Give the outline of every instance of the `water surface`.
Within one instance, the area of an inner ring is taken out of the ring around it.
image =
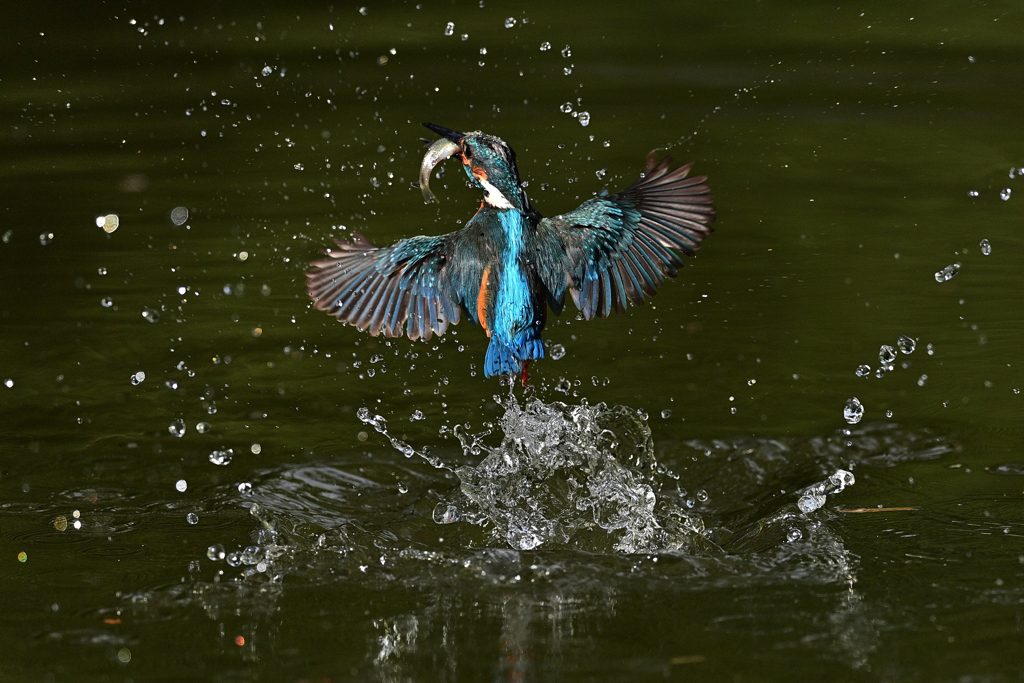
[[[12,10],[2,32],[0,175],[5,189],[0,218],[0,507],[5,653],[0,675],[17,680],[635,680],[660,679],[1017,680],[1024,578],[1020,340],[1022,149],[1019,135],[1024,16],[1012,5],[653,4],[590,3],[585,11],[545,3],[252,7],[243,4]],[[534,365],[528,398],[481,377],[486,336],[465,322],[431,343],[374,340],[311,309],[304,290],[306,264],[334,239],[358,230],[378,244],[457,229],[480,201],[453,166],[431,185],[441,204],[425,208],[417,185],[424,121],[501,136],[514,148],[534,206],[552,216],[601,190],[627,187],[655,147],[709,176],[719,210],[715,229],[694,260],[645,307],[583,324],[568,309],[544,335],[565,354]],[[857,480],[809,510],[798,502],[841,469]],[[904,335],[916,341],[878,378],[879,349]],[[853,396],[865,407],[862,421],[848,425],[842,411]],[[956,276],[939,283],[934,274],[955,263]]]

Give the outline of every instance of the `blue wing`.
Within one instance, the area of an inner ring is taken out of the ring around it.
[[[622,313],[627,302],[637,306],[643,303],[645,294],[653,295],[666,277],[675,277],[683,262],[673,249],[692,255],[712,229],[709,225],[714,217],[713,198],[704,176],[687,177],[693,164],[687,164],[670,171],[671,157],[666,157],[658,163],[652,151],[640,179],[623,192],[592,198],[572,212],[542,220],[538,226],[538,271],[553,300],[560,303],[567,288],[585,319],[609,316],[613,308]]]
[[[314,307],[375,336],[400,337],[404,333],[411,339],[429,340],[433,334],[444,334],[449,324],[458,324],[461,311],[460,302],[448,274],[448,267],[457,250],[456,234],[434,237],[422,236],[405,239],[388,248],[377,248],[356,233],[352,243],[336,240],[338,248],[326,251],[328,258],[311,263],[314,269],[307,274],[309,292],[314,301]]]

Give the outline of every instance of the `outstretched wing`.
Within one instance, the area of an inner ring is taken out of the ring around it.
[[[640,306],[645,294],[653,295],[666,277],[675,277],[683,262],[672,249],[691,255],[710,232],[715,210],[705,176],[688,177],[692,162],[669,171],[671,156],[658,162],[652,151],[640,179],[623,192],[592,198],[572,212],[542,220],[538,227],[539,274],[554,300],[561,300],[567,287],[585,319],[608,316],[613,309],[623,312],[627,302]]]
[[[377,248],[359,234],[355,234],[353,243],[337,240],[337,248],[327,250],[328,258],[313,262],[313,270],[307,273],[309,294],[314,299],[314,307],[375,336],[400,337],[404,333],[411,339],[429,340],[434,333],[443,335],[449,324],[458,324],[460,317],[460,306],[446,274],[454,249],[453,235],[434,237],[422,236],[405,239],[387,248]]]

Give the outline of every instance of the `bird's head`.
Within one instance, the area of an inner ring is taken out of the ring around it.
[[[420,183],[426,202],[437,201],[429,189],[429,177],[434,167],[446,158],[456,156],[462,161],[465,171],[473,183],[485,193],[484,202],[496,208],[508,208],[524,209],[528,207],[528,201],[520,183],[514,151],[501,139],[478,131],[462,133],[424,122],[425,127],[441,135],[441,139],[431,144],[421,166]]]

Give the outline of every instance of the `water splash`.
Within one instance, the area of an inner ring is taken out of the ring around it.
[[[457,424],[449,433],[459,440],[464,455],[478,463],[452,468],[439,459],[389,435],[386,420],[365,407],[356,412],[359,419],[386,437],[394,448],[407,457],[419,456],[436,468],[454,472],[460,485],[435,503],[431,517],[436,524],[447,525],[462,522],[482,528],[495,543],[523,551],[544,547],[572,548],[597,553],[723,552],[712,538],[715,533],[692,508],[709,500],[704,488],[691,497],[680,486],[680,477],[657,462],[647,413],[624,406],[548,403],[533,397],[521,405],[511,393],[507,398],[493,397],[505,410],[498,423],[476,434]],[[493,447],[484,442],[494,433],[502,434],[501,443]],[[770,520],[761,519],[759,529],[779,526]],[[758,535],[759,531],[745,534],[746,543]],[[786,508],[804,510],[799,504],[789,503]]]
[[[823,507],[827,495],[841,492],[848,486],[852,486],[855,482],[855,477],[851,472],[839,469],[823,482],[819,482],[802,490],[797,501],[797,507],[802,513],[807,514]]]
[[[504,436],[499,447],[484,447],[481,436],[454,431],[467,454],[486,453],[482,463],[456,468],[461,494],[439,504],[434,518],[458,519],[490,528],[495,536],[517,549],[528,550],[547,544],[598,551],[602,549],[630,553],[688,549],[705,532],[702,518],[674,503],[669,496],[660,495],[663,469],[655,460],[650,430],[645,417],[624,406],[547,404],[533,398],[521,406],[514,400],[508,401],[499,425]]]
[[[438,469],[448,469],[448,467],[435,456],[430,455],[426,450],[418,451],[409,444],[388,434],[386,418],[378,414],[371,414],[368,408],[362,407],[357,412],[357,416],[362,422],[371,426],[379,433],[388,438],[392,446],[406,457],[410,458],[417,455]]]

